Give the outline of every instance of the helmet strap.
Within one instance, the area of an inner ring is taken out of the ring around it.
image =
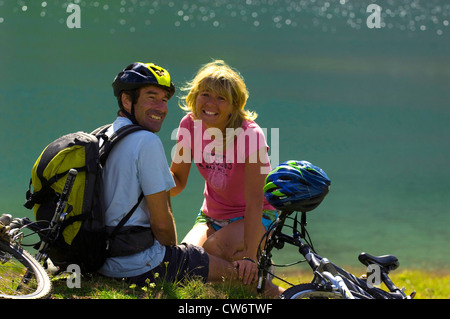
[[[131,113],[126,110],[122,103],[119,103],[121,112],[124,115],[129,119],[131,120],[133,124],[138,124],[138,123],[135,116],[135,106],[134,97],[135,96],[131,95]],[[123,91],[120,95],[120,100],[122,97]]]
[[[138,124],[138,123],[135,116],[135,113],[134,102],[131,107],[131,113],[130,113],[123,108],[121,108],[121,113],[125,115],[133,124]]]

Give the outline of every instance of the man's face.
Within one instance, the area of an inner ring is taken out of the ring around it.
[[[169,99],[169,93],[162,88],[151,85],[141,88],[140,87],[139,97],[134,106],[135,116],[137,123],[152,132],[156,132],[160,131],[163,122],[168,112],[167,103]],[[123,104],[126,110],[131,113],[131,100],[129,96],[124,94]]]

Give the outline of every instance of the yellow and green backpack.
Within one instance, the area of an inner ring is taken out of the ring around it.
[[[101,267],[107,257],[118,254],[111,251],[111,234],[120,234],[119,228],[123,226],[142,200],[143,194],[139,198],[137,204],[131,209],[119,225],[111,230],[105,224],[103,198],[102,169],[110,152],[114,145],[127,135],[144,128],[138,125],[128,125],[118,130],[111,136],[105,135],[110,124],[99,128],[91,133],[79,132],[71,133],[58,138],[46,147],[36,161],[32,169],[29,189],[26,194],[27,200],[24,207],[34,210],[36,221],[44,227],[51,221],[55,212],[57,203],[63,189],[69,170],[76,169],[78,173],[69,196],[65,211],[65,218],[57,238],[52,239],[52,243],[48,254],[53,263],[58,266],[66,266],[70,264],[78,264],[83,271],[90,272],[94,271]],[[140,234],[147,238],[149,228]],[[153,243],[153,237],[150,242],[146,242],[141,245],[147,246]],[[125,227],[128,232],[124,236],[129,236],[129,227]],[[41,239],[46,235],[42,233]]]

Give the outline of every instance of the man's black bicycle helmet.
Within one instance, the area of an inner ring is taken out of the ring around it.
[[[128,91],[135,90],[148,85],[154,85],[162,88],[168,91],[170,98],[175,94],[175,87],[171,79],[169,72],[163,68],[152,63],[146,63],[136,62],[129,65],[117,75],[112,83],[114,94],[119,101],[120,101],[121,95],[123,91]],[[122,112],[135,123],[134,112],[134,106],[133,104],[130,114],[121,107]]]
[[[136,62],[129,65],[115,77],[113,84],[114,96],[119,97],[122,91],[127,90],[133,90],[148,85],[156,85],[168,90],[171,98],[175,91],[175,87],[171,80],[169,72],[163,68],[151,63],[146,63]]]
[[[282,163],[269,173],[265,180],[264,195],[267,201],[276,209],[286,211],[294,211],[307,212],[316,208],[322,201],[329,191],[330,180],[324,171],[320,168],[306,161],[299,161],[291,160]]]

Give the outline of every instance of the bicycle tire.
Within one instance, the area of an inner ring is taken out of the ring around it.
[[[306,284],[301,284],[291,287],[287,289],[281,294],[280,298],[283,299],[342,299],[344,298],[339,292],[327,290],[327,289],[314,283],[308,283]]]
[[[0,241],[0,298],[5,299],[44,299],[50,296],[52,288],[52,283],[47,273],[41,264],[29,253],[21,247],[8,242]],[[28,279],[25,280],[25,276],[28,272]]]

